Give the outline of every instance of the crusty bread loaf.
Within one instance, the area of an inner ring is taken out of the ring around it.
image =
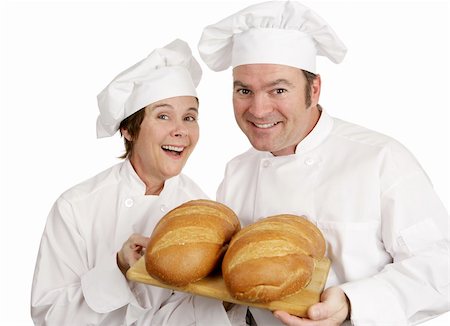
[[[164,283],[175,286],[183,286],[189,283],[194,282],[206,276],[215,268],[222,257],[225,249],[233,235],[240,229],[240,223],[235,213],[225,205],[211,200],[194,200],[185,203],[168,212],[158,223],[153,232],[146,250],[146,271],[153,277]]]
[[[315,260],[323,258],[325,251],[325,240],[320,230],[313,224],[303,217],[283,214],[265,218],[240,230],[233,238],[229,246],[222,263],[222,272],[225,283],[231,295],[237,299],[249,302],[256,302],[263,303],[277,300],[294,293],[307,286],[310,281],[315,265]]]

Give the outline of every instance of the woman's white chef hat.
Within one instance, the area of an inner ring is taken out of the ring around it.
[[[346,53],[346,47],[327,23],[310,9],[295,1],[270,1],[250,6],[216,23],[205,28],[201,37],[198,47],[201,57],[212,70],[217,71],[225,70],[230,66],[234,67],[246,64],[281,64],[299,68],[316,74],[316,67],[315,60],[317,55],[328,57],[333,63],[341,63]]]
[[[110,83],[97,97],[100,112],[97,122],[97,138],[113,136],[117,131],[122,120],[150,104],[160,100],[177,96],[197,96],[196,89],[200,81],[202,73],[201,67],[192,55],[191,50],[186,42],[178,39],[163,47],[156,49],[145,58],[118,75]]]

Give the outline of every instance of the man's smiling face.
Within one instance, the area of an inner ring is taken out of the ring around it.
[[[305,77],[300,69],[282,65],[266,64],[250,64],[234,67],[233,72],[234,85],[233,94],[233,102],[235,117],[240,128],[246,135],[254,148],[261,151],[269,151],[276,155],[288,155],[294,153],[297,145],[313,128],[317,122],[320,115],[317,105],[320,92],[320,79],[312,85],[310,90],[312,102],[310,106],[306,106],[306,92],[307,82]]]

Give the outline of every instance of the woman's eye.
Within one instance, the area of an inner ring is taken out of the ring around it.
[[[185,116],[185,121],[190,121],[190,122],[198,120],[197,119],[197,118],[193,116],[187,116],[186,118]]]
[[[158,114],[158,119],[167,120],[169,119],[169,116],[165,114],[160,114],[159,116]]]

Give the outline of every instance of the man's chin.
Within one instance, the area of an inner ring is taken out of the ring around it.
[[[251,145],[252,143],[253,148],[259,151],[271,152],[277,150],[272,146],[268,145],[267,143],[255,142],[250,141]]]
[[[294,154],[296,146],[290,146],[284,147],[276,146],[272,144],[263,143],[259,142],[252,142],[250,141],[254,149],[264,152],[270,152],[275,156],[282,156]]]

